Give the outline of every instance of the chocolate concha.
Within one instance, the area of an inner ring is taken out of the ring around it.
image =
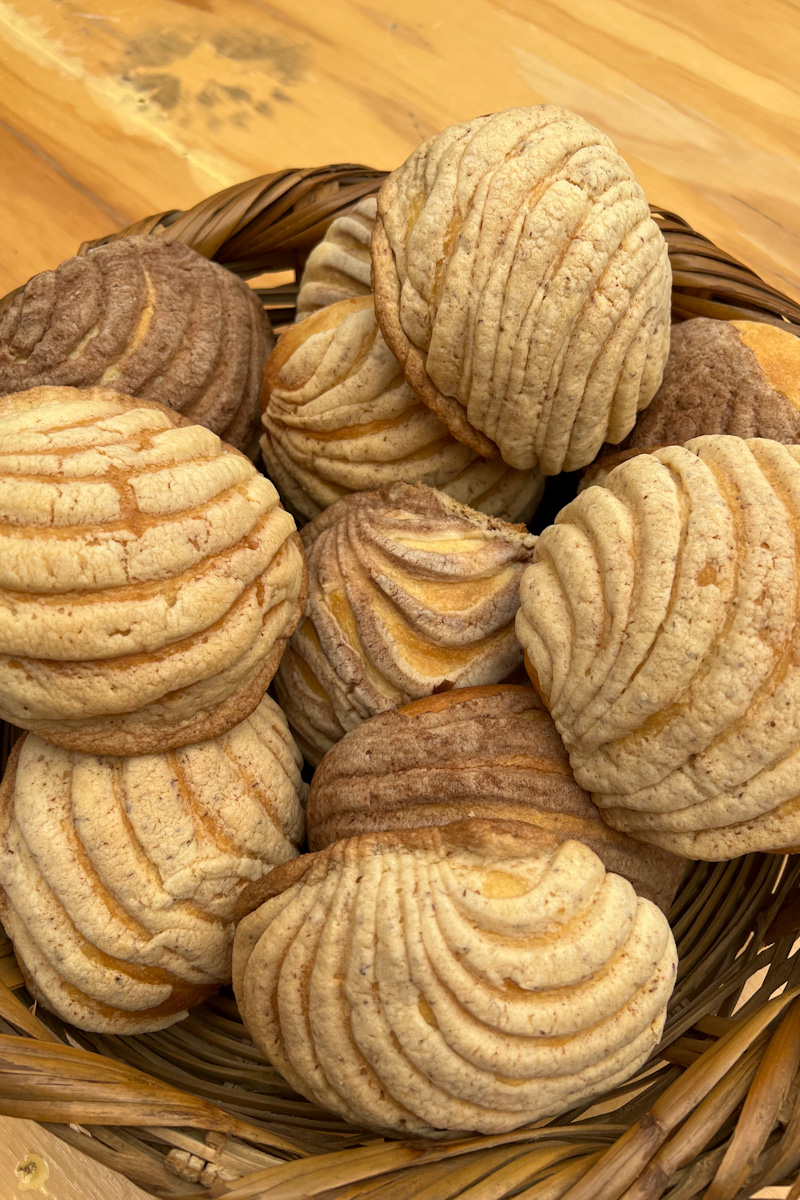
[[[242,1017],[254,1041],[295,1090],[348,1120],[392,1135],[431,1134],[444,1130],[500,1133],[567,1110],[623,1082],[636,1072],[659,1041],[678,961],[666,917],[621,877],[607,872],[593,851],[575,841],[563,842],[528,823],[474,820],[440,827],[370,834],[337,843],[276,870],[247,890],[242,902],[266,901],[239,923],[234,946],[234,986]]]
[[[766,438],[789,444],[800,442],[800,339],[793,332],[762,322],[715,320],[697,317],[673,328],[669,356],[661,385],[649,407],[639,417],[625,445],[642,450],[664,444],[682,444],[696,436],[716,434]]]
[[[460,689],[415,701],[397,710],[376,716],[347,733],[324,757],[313,776],[307,807],[308,842],[312,852],[344,838],[375,832],[439,825],[469,818],[528,821],[553,833],[560,841],[576,839],[594,851],[607,869],[625,877],[639,893],[667,912],[684,873],[685,861],[656,847],[651,847],[607,826],[589,795],[574,780],[566,752],[553,722],[533,688],[503,684]]]
[[[498,460],[487,460],[454,438],[406,384],[400,368],[377,327],[370,295],[334,303],[284,332],[264,372],[261,446],[267,470],[288,508],[302,519],[311,519],[343,495],[378,488],[396,481],[431,485],[476,508],[511,521],[528,522],[542,495],[544,480],[537,472],[517,472]]]
[[[715,434],[638,456],[614,468],[603,487],[591,487],[565,508],[539,539],[533,564],[523,578],[517,627],[532,675],[565,742],[576,779],[593,796],[608,823],[640,839],[693,859],[727,859],[753,851],[783,852],[800,844],[800,669],[797,664],[800,558],[796,537],[800,515],[800,447]]]
[[[377,491],[358,493],[340,499],[302,530],[309,566],[309,595],[306,615],[291,639],[275,680],[276,693],[305,757],[313,764],[347,731],[366,719],[448,686],[493,683],[504,679],[522,660],[513,630],[522,571],[532,559],[535,540],[525,529],[482,514],[429,487],[397,483]]]
[[[269,322],[254,292],[239,277],[179,242],[144,235],[119,239],[62,262],[55,271],[41,272],[20,289],[0,317],[0,396],[45,385],[78,387],[109,386],[120,392],[164,404],[208,428],[240,450],[254,450],[258,434],[260,381],[264,363],[274,342]]]
[[[14,747],[0,791],[0,918],[11,940],[31,995],[63,1019],[86,1030],[129,1034],[163,1028],[182,1018],[190,1007],[230,981],[234,906],[244,886],[297,854],[303,831],[301,759],[279,707],[266,696],[250,717],[219,738],[166,753],[125,758],[97,757],[56,747],[33,735],[25,735]]]
[[[310,314],[327,305],[356,296],[368,295],[371,290],[371,268],[370,241],[377,213],[377,196],[364,197],[350,211],[334,219],[320,243],[309,253],[301,279],[296,304],[296,320],[301,321]]]
[[[303,551],[292,517],[281,508],[275,488],[239,453],[202,426],[189,424],[168,408],[103,389],[39,388],[0,400],[0,717],[63,746],[92,753],[131,754],[165,749],[221,734],[255,709],[276,669],[286,641],[303,612],[307,579]]]
[[[454,126],[424,143],[382,185],[371,248],[376,315],[386,341],[403,366],[406,380],[455,435],[484,455],[499,454],[512,467],[550,475],[581,467],[594,460],[604,441],[621,442],[659,386],[669,344],[671,277],[666,242],[652,218],[643,192],[611,141],[581,118],[561,108],[543,105],[509,110]]]

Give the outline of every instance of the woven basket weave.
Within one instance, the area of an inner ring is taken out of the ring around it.
[[[232,1199],[423,1200],[653,1200],[664,1195],[671,1200],[743,1200],[769,1184],[794,1183],[791,1198],[800,1196],[800,961],[792,950],[800,924],[800,858],[753,854],[729,863],[691,863],[670,915],[680,955],[679,976],[662,1042],[645,1069],[597,1104],[510,1134],[423,1143],[384,1141],[346,1125],[292,1092],[249,1041],[230,992],[224,992],[166,1031],[129,1038],[83,1034],[32,1010],[7,939],[0,933],[0,1114],[37,1120],[86,1154],[119,1171],[157,1197],[204,1196]],[[353,164],[284,171],[227,189],[187,211],[160,213],[104,240],[151,231],[183,241],[247,279],[278,272],[294,278],[257,289],[273,321],[279,326],[293,319],[297,282],[306,255],[334,217],[379,187],[384,173]],[[673,214],[652,209],[668,243],[674,278],[673,318],[700,316],[767,321],[800,334],[800,306],[765,283]],[[0,725],[0,766],[4,767],[16,730]]]

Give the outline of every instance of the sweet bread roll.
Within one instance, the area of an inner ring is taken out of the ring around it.
[[[261,444],[267,471],[288,507],[302,519],[310,519],[345,494],[377,488],[396,481],[423,483],[440,488],[464,503],[507,520],[527,522],[542,495],[544,480],[537,472],[518,472],[497,460],[487,460],[451,436],[431,410],[424,405],[403,380],[402,371],[377,328],[370,296],[339,301],[284,332],[266,367],[262,397],[264,434]]]
[[[595,458],[604,441],[621,442],[659,386],[669,344],[671,276],[666,245],[631,170],[605,135],[565,109],[543,105],[509,110],[452,127],[421,145],[382,185],[371,249],[376,315],[386,341],[403,366],[407,381],[455,436],[485,455],[498,454],[512,467],[550,475],[584,466]]]
[[[190,425],[169,409],[102,389],[39,388],[0,400],[0,717],[66,747],[96,753],[139,754],[216,736],[247,716],[259,702],[276,669],[286,641],[303,612],[306,584],[304,556],[292,517],[281,508],[275,488],[244,457],[202,426]]]
[[[347,731],[369,717],[446,687],[500,682],[522,661],[514,633],[514,619],[519,603],[519,584],[525,565],[532,560],[535,538],[524,529],[481,514],[430,488],[419,485],[395,484],[377,491],[352,494],[336,502],[301,531],[309,561],[309,596],[306,616],[291,639],[275,681],[277,695],[305,757],[313,764]]]
[[[697,318],[679,324],[673,329],[670,351],[661,386],[647,410],[641,414],[625,444],[639,449],[668,444],[681,444],[702,434],[728,434],[744,437],[763,437],[790,444],[800,442],[800,339],[794,333],[763,322],[745,321],[726,321]]]
[[[611,826],[692,859],[727,859],[755,850],[782,852],[800,845],[800,672],[797,649],[800,582],[800,447],[718,435],[640,455],[614,468],[603,487],[590,488],[564,509],[539,539],[533,564],[523,578],[517,628],[533,678],[565,742],[576,779],[594,798]]]
[[[370,241],[376,217],[377,197],[373,195],[364,198],[348,212],[336,218],[329,227],[323,239],[309,254],[301,279],[296,306],[298,322],[318,309],[344,299],[370,294],[371,288],[370,276],[371,272]]]
[[[532,687],[499,685],[460,689],[415,701],[399,709],[371,718],[346,734],[324,757],[314,774],[308,799],[307,818],[309,848],[316,851],[335,841],[366,833],[440,825],[468,818],[528,821],[551,832],[560,840],[575,839],[592,848],[607,869],[628,878],[637,891],[667,912],[684,872],[684,860],[615,831],[604,822],[588,794],[574,781],[564,746],[547,711]]]
[[[29,991],[44,1006],[83,1029],[126,1034],[165,1028],[231,978],[234,906],[244,885],[295,855],[303,834],[301,759],[278,706],[267,697],[249,718],[217,739],[167,753],[126,758],[96,757],[58,748],[33,735],[23,736],[12,752],[0,792],[0,918],[11,939]]]
[[[242,1017],[255,1042],[296,1091],[348,1120],[392,1135],[432,1134],[443,1129],[498,1133],[562,1112],[630,1078],[659,1041],[678,959],[664,914],[620,876],[608,873],[591,849],[521,822],[475,820],[428,828],[367,835],[337,843],[276,870],[247,890],[242,903],[264,902],[238,925],[234,949],[234,986]]]
[[[210,429],[238,449],[252,449],[258,433],[260,375],[273,341],[270,324],[255,294],[234,274],[183,244],[152,236],[134,236],[114,241],[67,260],[55,270],[36,275],[14,295],[8,308],[0,314],[0,395],[46,385],[80,387],[109,386],[122,393],[162,403]]]

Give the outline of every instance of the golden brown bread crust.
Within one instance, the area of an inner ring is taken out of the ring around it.
[[[30,279],[0,316],[0,395],[42,386],[111,386],[120,392],[166,405],[210,429],[239,450],[253,451],[258,425],[258,399],[262,367],[274,342],[269,322],[255,294],[240,278],[181,243],[155,236],[141,235],[109,242]]]
[[[441,1130],[504,1131],[565,1110],[630,1077],[657,1044],[677,967],[674,943],[665,916],[618,875],[608,874],[595,854],[577,841],[563,841],[527,822],[471,820],[440,827],[388,831],[340,841],[276,871],[249,895],[252,903],[269,896],[239,923],[234,946],[234,987],[242,1017],[256,1044],[296,1090],[354,1123],[386,1133],[432,1135]]]
[[[0,913],[31,995],[64,1019],[85,1029],[121,1033],[144,1032],[171,1024],[230,978],[234,905],[245,884],[295,854],[303,833],[301,759],[278,706],[266,697],[254,714],[220,738],[164,754],[117,758],[67,752],[26,733],[14,747],[0,791]]]
[[[284,332],[263,371],[261,449],[269,478],[275,483],[288,509],[304,519],[312,519],[343,495],[378,488],[397,481],[428,484],[475,508],[507,520],[528,522],[542,494],[544,481],[537,471],[516,471],[499,461],[488,461],[454,438],[405,382],[400,367],[377,328],[371,296],[365,295],[329,305]]]
[[[256,472],[247,458],[212,433],[153,401],[139,401],[107,389],[40,388],[0,399],[0,717],[65,746],[101,753],[137,753],[209,737],[238,722],[256,707],[277,666],[284,644],[302,614],[307,576],[301,542],[271,483]]]
[[[671,277],[666,244],[652,218],[643,192],[610,140],[575,114],[542,104],[489,115],[450,128],[423,143],[382,185],[371,247],[376,314],[387,343],[402,365],[407,382],[457,438],[485,455],[496,453],[517,470],[537,468],[547,476],[592,462],[604,441],[621,442],[657,389],[668,350]]]
[[[328,228],[324,237],[311,252],[305,264],[299,287],[296,308],[296,321],[299,322],[321,308],[354,296],[370,295],[370,240],[376,217],[377,197],[373,195],[362,199],[350,210],[335,219]]]
[[[355,493],[336,502],[301,531],[309,562],[309,598],[306,615],[289,643],[275,678],[276,692],[306,758],[315,764],[344,732],[366,718],[432,692],[443,686],[491,683],[504,679],[523,658],[513,633],[513,618],[519,604],[518,587],[524,566],[531,561],[535,539],[523,526],[513,525],[470,509],[433,488],[398,483],[373,492]]]
[[[553,833],[561,842],[572,837],[591,847],[608,869],[630,879],[637,891],[667,912],[683,873],[685,861],[655,847],[649,847],[606,826],[590,796],[574,781],[564,746],[547,711],[533,688],[501,685],[456,689],[372,718],[346,734],[325,756],[313,776],[307,807],[308,841],[312,852],[338,840],[373,832],[447,824],[467,818],[528,821]]]
[[[800,587],[800,446],[711,434],[633,458],[612,470],[603,487],[589,488],[568,505],[538,540],[534,563],[523,576],[517,631],[532,667],[532,674],[567,748],[576,780],[592,794],[606,821],[632,836],[692,859],[721,860],[756,851],[781,852],[798,844],[800,829],[800,685],[797,646]]]

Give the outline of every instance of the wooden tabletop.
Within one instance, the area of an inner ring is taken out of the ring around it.
[[[159,0],[0,0],[0,210],[3,219],[0,294],[73,253],[84,239],[100,236],[152,212],[185,207],[231,184],[281,167],[347,161],[391,169],[420,141],[451,123],[513,105],[553,102],[576,110],[611,135],[634,168],[651,201],[679,213],[782,290],[800,300],[800,7],[792,0],[503,0]],[[56,1164],[45,1189],[53,1200],[92,1196],[102,1169],[78,1159],[48,1133],[0,1118],[0,1198],[24,1195],[16,1189],[14,1167],[33,1148]],[[110,1174],[98,1192],[108,1200],[126,1200],[144,1193]]]

